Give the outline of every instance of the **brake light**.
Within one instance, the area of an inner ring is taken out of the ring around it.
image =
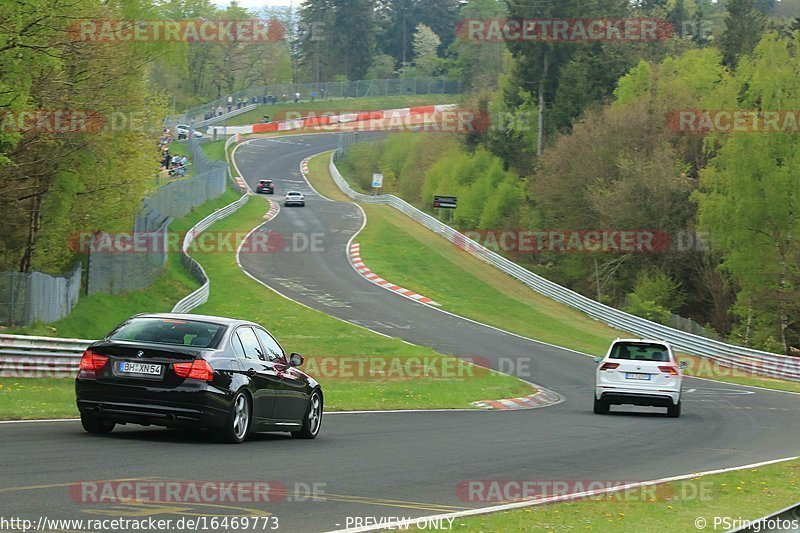
[[[621,365],[618,363],[612,363],[608,362],[603,364],[600,368],[600,370],[610,370],[618,368]]]
[[[173,363],[173,368],[176,374],[180,377],[190,379],[195,379],[205,381],[213,381],[213,369],[207,361],[203,359],[197,359],[192,362],[178,363]]]
[[[671,366],[659,366],[658,369],[662,372],[666,374],[677,376],[678,374],[678,370],[675,366],[669,365]]]
[[[79,365],[80,370],[90,371],[95,372],[101,370],[108,363],[108,357],[94,352],[88,349],[82,355]]]

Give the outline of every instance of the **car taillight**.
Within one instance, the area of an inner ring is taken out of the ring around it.
[[[662,372],[666,374],[668,374],[676,376],[678,375],[678,369],[674,366],[669,365],[671,366],[659,366],[658,369]]]
[[[194,379],[206,381],[213,381],[213,369],[207,361],[202,359],[197,359],[192,362],[178,363],[173,363],[173,368],[176,374],[180,377],[190,379]]]
[[[79,365],[80,370],[92,371],[95,372],[100,370],[108,363],[108,357],[94,352],[88,349],[82,355]]]
[[[618,363],[612,363],[608,362],[603,364],[600,368],[600,370],[610,370],[618,368],[621,365]]]

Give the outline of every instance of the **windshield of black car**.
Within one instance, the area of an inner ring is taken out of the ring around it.
[[[609,357],[613,359],[617,359],[643,361],[668,362],[669,358],[668,348],[662,344],[648,343],[634,343],[624,342],[622,343],[616,343],[612,349]]]
[[[158,344],[186,346],[202,348],[211,348],[217,345],[227,326],[202,321],[159,318],[134,318],[122,324],[107,337],[108,340],[154,343]]]

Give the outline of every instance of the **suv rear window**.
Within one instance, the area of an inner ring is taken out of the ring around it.
[[[661,344],[645,343],[636,343],[624,342],[622,343],[616,343],[611,350],[610,358],[615,359],[646,361],[663,362],[669,361],[669,353],[667,347]]]
[[[205,348],[215,347],[218,343],[227,326],[199,321],[159,318],[132,318],[119,326],[106,338],[110,340],[152,343],[170,345],[178,345]]]

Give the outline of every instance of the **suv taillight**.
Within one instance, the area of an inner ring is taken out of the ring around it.
[[[610,370],[618,368],[621,365],[618,363],[612,363],[608,362],[603,364],[600,368],[600,370]]]
[[[87,348],[80,359],[79,368],[79,375],[82,377],[94,377],[98,371],[102,370],[108,361],[108,357],[100,354],[98,354]]]
[[[659,366],[658,369],[662,372],[666,374],[677,376],[678,375],[678,371],[677,367],[670,365],[668,366]]]
[[[205,381],[213,381],[213,369],[207,361],[203,359],[197,359],[192,362],[178,363],[173,363],[173,368],[176,374],[180,377],[190,379],[195,379]]]

